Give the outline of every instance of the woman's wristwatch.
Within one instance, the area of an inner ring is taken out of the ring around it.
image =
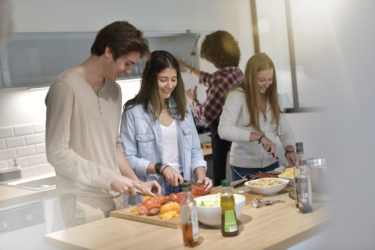
[[[161,175],[160,171],[162,166],[162,163],[158,162],[159,163],[155,163],[154,168],[157,175],[160,176]]]

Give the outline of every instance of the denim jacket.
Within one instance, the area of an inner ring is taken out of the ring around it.
[[[162,135],[159,120],[154,118],[151,104],[148,105],[148,112],[145,111],[143,104],[139,104],[129,108],[122,114],[121,127],[121,135],[123,148],[128,161],[130,165],[140,180],[145,181],[154,180],[158,180],[157,174],[146,174],[147,168],[150,162],[162,162]],[[176,104],[172,97],[169,100],[169,106],[176,123],[177,131],[178,145],[179,163],[183,168],[183,175],[185,180],[189,180],[196,181],[196,177],[193,171],[198,167],[202,166],[207,168],[207,164],[204,159],[198,135],[189,106],[187,106],[187,112],[183,121],[176,114]],[[164,183],[161,177],[159,181],[163,189]]]

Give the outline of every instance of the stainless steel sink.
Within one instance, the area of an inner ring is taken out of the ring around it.
[[[23,180],[20,180],[8,182],[3,184],[10,186],[38,191],[38,190],[42,190],[56,187],[56,181],[55,176],[47,176],[49,177],[35,178]]]

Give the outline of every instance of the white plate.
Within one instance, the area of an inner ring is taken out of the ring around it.
[[[282,178],[263,178],[259,179],[248,181],[244,184],[248,187],[249,187],[252,192],[263,195],[274,195],[276,194],[287,186],[289,182],[289,180]],[[260,180],[262,179],[275,179],[283,181],[281,182],[283,183],[271,186],[257,186],[251,185],[251,184]]]

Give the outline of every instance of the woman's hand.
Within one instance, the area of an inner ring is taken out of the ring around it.
[[[179,68],[180,66],[180,71],[181,71],[186,68],[186,64],[181,60],[178,60]]]
[[[186,99],[187,99],[190,104],[190,105],[194,107],[194,102],[198,103],[197,102],[197,87],[196,85],[193,89],[189,89],[185,90]]]
[[[170,185],[174,186],[178,186],[183,183],[184,180],[180,173],[171,167],[169,166],[165,166],[161,171],[163,176],[164,176],[166,180]]]
[[[208,193],[211,189],[213,186],[212,180],[210,178],[206,177],[202,178],[204,179],[198,179],[197,181],[198,183],[202,183],[204,185],[206,193]]]
[[[212,188],[213,184],[211,179],[206,176],[206,169],[204,167],[200,166],[195,169],[194,172],[197,178],[197,182],[200,183],[202,183],[205,187],[206,192],[207,192]]]
[[[296,153],[294,151],[294,148],[292,145],[289,145],[285,147],[285,157],[287,160],[289,164],[289,166],[295,166],[296,162]],[[294,152],[289,152],[288,152],[288,150],[290,150]]]
[[[277,159],[278,157],[276,151],[276,146],[270,139],[265,136],[264,135],[260,142],[262,145],[264,149],[267,153],[268,154],[273,156],[273,158]]]
[[[296,154],[295,152],[291,152],[286,154],[286,158],[289,164],[289,166],[295,166],[296,162]]]

